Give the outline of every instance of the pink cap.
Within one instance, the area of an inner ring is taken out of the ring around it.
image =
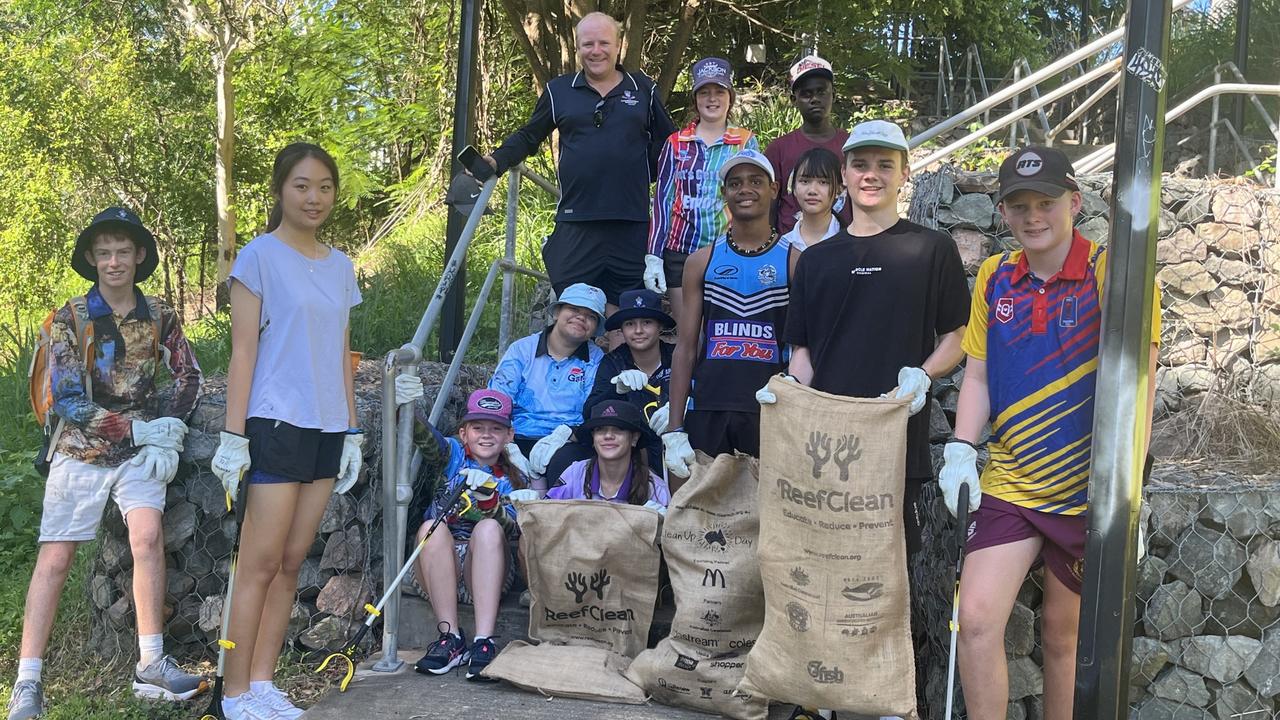
[[[496,390],[484,388],[472,392],[468,398],[466,414],[461,418],[461,422],[477,420],[486,420],[496,422],[506,427],[511,427],[512,401],[506,394]]]

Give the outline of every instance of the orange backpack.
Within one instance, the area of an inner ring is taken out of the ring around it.
[[[30,403],[38,424],[43,428],[48,449],[43,453],[45,462],[50,462],[63,427],[63,420],[54,413],[50,369],[52,346],[52,324],[58,310],[52,310],[41,324],[38,342],[34,350],[28,375]],[[72,326],[78,345],[81,349],[85,370],[84,386],[86,398],[92,402],[93,385],[89,370],[93,360],[92,345],[94,337],[94,325],[92,321],[82,322],[81,317],[88,317],[86,296],[78,296],[68,301],[71,311]],[[151,299],[147,298],[154,326],[152,337],[153,353],[159,355],[160,318],[157,308]]]

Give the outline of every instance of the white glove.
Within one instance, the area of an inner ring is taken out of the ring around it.
[[[624,395],[631,391],[638,391],[644,389],[648,382],[649,376],[641,370],[635,369],[630,369],[621,372],[609,380],[615,385],[616,392],[621,395]]]
[[[892,395],[893,399],[901,399],[910,397],[909,416],[913,416],[922,410],[928,398],[928,394],[932,381],[926,372],[921,368],[909,367],[900,368],[898,376],[898,385]]]
[[[654,411],[650,417],[648,422],[650,427],[655,433],[660,435],[666,431],[669,421],[670,404],[666,403]]]
[[[657,512],[661,515],[665,516],[667,510],[666,506],[664,506],[651,499],[644,503],[643,507]]]
[[[130,461],[132,465],[142,467],[145,474],[149,477],[165,485],[172,481],[176,474],[178,466],[178,451],[153,445],[144,445],[139,453]]]
[[[671,474],[685,479],[691,475],[690,466],[695,460],[695,455],[688,438],[688,434],[684,432],[670,432],[661,436],[664,447],[664,464]]]
[[[646,254],[644,259],[645,265],[645,269],[643,273],[643,279],[644,287],[656,293],[663,294],[667,293],[667,286],[662,258],[650,254]]]
[[[397,376],[394,382],[395,401],[398,406],[414,402],[424,395],[423,383],[420,377],[415,374],[402,374]]]
[[[482,470],[473,468],[468,468],[458,471],[470,490],[477,490],[487,485],[491,487],[496,486],[496,478],[491,474]]]
[[[777,400],[776,394],[768,388],[768,383],[755,392],[755,398],[758,403],[762,405],[769,404],[776,404]],[[794,376],[786,374],[781,376],[783,380],[793,382],[798,382]]]
[[[220,443],[211,462],[212,472],[219,478],[224,489],[231,501],[236,499],[241,476],[250,469],[249,438],[223,430],[220,434]]]
[[[548,435],[538,441],[531,450],[529,460],[530,468],[535,475],[542,475],[546,470],[547,466],[554,455],[568,440],[572,434],[572,429],[566,425],[559,425]]]
[[[180,419],[172,417],[162,417],[151,421],[133,420],[131,426],[133,445],[137,447],[149,445],[179,451],[183,449],[183,439],[188,429],[187,425]]]
[[[354,486],[363,462],[362,446],[364,441],[364,433],[353,433],[344,435],[344,440],[339,469],[334,488],[334,492],[338,494],[345,494]]]
[[[510,462],[524,477],[533,477],[531,470],[529,461],[516,443],[512,442],[507,444],[505,448]]]
[[[958,502],[962,484],[968,483],[969,501],[969,512],[975,511],[979,507],[981,498],[981,488],[976,467],[977,450],[966,443],[953,441],[947,443],[944,448],[944,464],[939,473],[939,482],[947,508],[954,517],[958,517]]]
[[[527,489],[519,489],[511,491],[508,495],[509,499],[514,502],[522,502],[535,501],[541,499],[537,490],[525,488]]]

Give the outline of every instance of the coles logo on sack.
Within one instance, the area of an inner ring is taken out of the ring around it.
[[[1002,323],[1007,323],[1014,318],[1014,302],[1012,297],[1002,297],[997,300],[995,310],[995,318]]]

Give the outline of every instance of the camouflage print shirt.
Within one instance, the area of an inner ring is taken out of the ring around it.
[[[116,466],[131,458],[137,451],[132,442],[131,421],[168,416],[185,419],[195,407],[202,380],[201,372],[174,310],[158,300],[147,298],[135,288],[136,306],[125,318],[117,318],[95,284],[82,302],[69,302],[56,312],[51,326],[50,379],[54,412],[66,421],[56,449],[59,453],[93,465]],[[93,326],[89,372],[76,333],[79,326],[83,335],[91,322]],[[85,391],[86,377],[92,382],[92,401]]]

